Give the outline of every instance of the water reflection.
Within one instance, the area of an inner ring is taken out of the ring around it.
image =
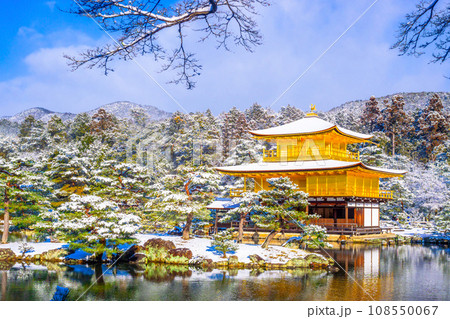
[[[450,300],[449,291],[450,274],[449,267],[449,250],[435,247],[412,246],[389,247],[354,245],[342,247],[338,246],[326,251],[345,269],[335,273],[329,273],[323,270],[300,269],[288,271],[236,270],[207,270],[195,269],[185,266],[153,264],[143,267],[131,267],[127,265],[120,265],[108,270],[106,264],[99,267],[83,265],[45,264],[41,265],[0,264],[1,278],[1,300],[49,300],[58,285],[71,288],[69,300],[75,300],[82,295],[82,300],[372,300]]]

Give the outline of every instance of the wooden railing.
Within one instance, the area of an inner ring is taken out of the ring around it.
[[[388,199],[393,199],[393,191],[389,190],[381,190],[369,191],[361,189],[356,189],[349,187],[345,189],[328,189],[327,191],[323,190],[313,191],[308,191],[310,197],[327,197],[331,196],[336,197],[350,197],[348,196],[359,197],[377,198]],[[236,188],[234,189],[230,189],[230,197],[240,197],[245,190],[242,188]]]
[[[324,150],[316,149],[310,149],[307,154],[303,154],[298,151],[300,150],[292,150],[288,149],[284,152],[280,152],[276,149],[270,150],[263,149],[263,157],[264,161],[272,162],[283,161],[297,161],[312,160],[331,159],[347,161],[359,161],[360,157],[359,152],[353,153],[355,152],[337,150],[329,149]]]
[[[233,188],[235,189],[230,189],[230,197],[239,197],[243,195],[241,194],[245,191],[244,190],[243,188]]]
[[[329,196],[340,197],[346,197],[350,196],[359,197],[380,198],[387,199],[393,199],[393,191],[389,190],[374,190],[370,191],[362,189],[356,189],[349,187],[342,189],[327,189],[329,190],[319,189],[318,191],[310,190],[306,192],[309,193],[309,196],[317,197],[321,197],[321,196],[325,197]]]

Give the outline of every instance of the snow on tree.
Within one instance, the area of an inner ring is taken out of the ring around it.
[[[55,115],[53,115],[47,124],[47,132],[49,135],[52,142],[58,144],[62,143],[66,141],[67,137],[66,127],[61,118]]]
[[[223,121],[221,129],[222,133],[222,143],[223,155],[225,158],[228,157],[230,150],[241,140],[250,138],[248,131],[249,127],[244,113],[240,111],[234,106],[228,113],[222,113]]]
[[[442,144],[444,140],[448,140],[450,137],[450,116],[444,112],[442,101],[438,95],[434,94],[430,100],[429,104],[425,110],[420,115],[419,123],[420,133],[423,137],[422,143],[421,147],[424,149],[426,157],[433,161],[436,159],[433,152],[436,147]]]
[[[36,120],[32,115],[28,115],[25,119],[20,125],[20,131],[19,135],[20,141],[20,147],[25,151],[30,151],[41,150],[45,148],[48,143],[44,125],[43,121]]]
[[[220,176],[216,173],[205,169],[201,170],[194,170],[190,167],[178,167],[178,175],[174,176],[167,176],[156,196],[147,203],[146,207],[151,213],[155,222],[165,221],[168,227],[183,226],[183,239],[189,239],[190,234],[193,223],[196,219],[203,222],[198,226],[206,225],[205,221],[209,220],[209,212],[205,207],[215,196],[215,192],[221,189],[219,188]]]
[[[298,120],[302,119],[304,116],[304,112],[294,106],[292,106],[288,104],[287,106],[282,106],[279,113],[277,114],[276,123],[277,126],[282,125]],[[265,127],[263,128],[267,128],[269,127]]]
[[[274,126],[275,120],[275,115],[272,110],[263,108],[262,106],[255,102],[251,107],[245,110],[245,115],[248,126],[249,129],[254,130],[262,129]]]
[[[162,227],[172,228],[176,226],[183,227],[183,239],[187,240],[190,236],[190,231],[194,218],[206,219],[208,215],[206,208],[195,198],[181,191],[169,190],[161,190],[156,198],[148,202],[146,206],[153,214],[153,219],[156,224],[158,221],[160,226],[162,221],[166,222]],[[164,228],[160,230],[165,230]]]
[[[133,107],[130,111],[133,122],[139,128],[143,128],[147,125],[150,120],[150,118],[146,111],[141,107]]]
[[[234,243],[233,236],[233,231],[229,229],[230,230],[221,231],[214,235],[213,237],[212,246],[214,246],[215,250],[219,251],[223,253],[222,258],[227,258],[226,253],[229,252],[234,251],[238,249],[238,245]]]
[[[368,102],[366,102],[365,106],[361,115],[361,120],[366,132],[370,133],[379,130],[381,125],[380,126],[381,122],[380,116],[381,114],[380,109],[378,105],[378,102],[374,96],[371,96]]]
[[[260,198],[258,193],[250,192],[244,192],[240,197],[232,199],[234,203],[238,203],[239,207],[229,210],[228,210],[220,220],[220,222],[229,222],[235,220],[239,220],[238,233],[238,243],[241,243],[243,239],[244,224],[246,220],[254,210]]]
[[[412,119],[410,115],[404,110],[405,103],[403,98],[401,95],[397,95],[392,98],[390,103],[387,99],[384,102],[385,107],[382,112],[382,122],[384,131],[391,136],[391,142],[392,156],[395,156],[396,152],[396,149],[400,148],[402,144],[402,138],[406,137],[411,131],[412,127]]]
[[[305,223],[308,219],[317,218],[317,215],[308,215],[306,209],[308,202],[308,194],[298,190],[297,186],[287,177],[282,177],[278,178],[272,178],[267,180],[269,184],[269,190],[258,191],[259,199],[258,205],[254,207],[255,213],[251,217],[257,226],[271,231],[262,245],[266,249],[270,242],[275,236],[278,233],[284,229],[288,229],[290,225],[305,228],[309,227]]]
[[[7,159],[0,158],[0,208],[3,212],[4,230],[3,228],[2,242],[5,243],[8,241],[9,230],[11,222],[17,229],[30,229],[38,220],[38,214],[50,207],[50,203],[48,199],[49,193],[44,179],[33,172],[32,169],[33,163],[29,160],[22,158],[15,157],[15,158],[10,157]]]
[[[103,253],[111,254],[120,252],[117,246],[122,244],[135,242],[134,236],[140,228],[140,218],[133,214],[122,212],[118,207],[116,203],[98,196],[90,195],[78,195],[74,194],[70,196],[70,200],[64,203],[55,210],[42,213],[41,217],[44,221],[35,226],[43,234],[55,236],[70,243],[71,248],[75,249],[80,248],[89,253],[93,253],[97,261],[101,260]]]

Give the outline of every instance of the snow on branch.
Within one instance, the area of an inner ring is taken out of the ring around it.
[[[200,29],[191,29],[195,33],[202,34],[200,42],[212,37],[218,42],[218,47],[223,47],[228,51],[228,44],[231,40],[235,45],[242,46],[248,51],[252,51],[253,47],[261,43],[261,37],[254,18],[257,13],[257,5],[264,6],[270,5],[267,0],[184,0],[173,6],[164,6],[160,0],[78,0],[69,12],[77,15],[90,17],[96,21],[102,29],[108,33],[120,33],[119,38],[101,47],[89,49],[76,56],[64,56],[69,60],[69,64],[74,71],[82,66],[90,68],[98,67],[103,69],[106,74],[114,70],[109,66],[112,59],[130,60],[139,55],[152,54],[156,60],[160,59],[165,61],[162,71],[171,69],[178,72],[172,83],[184,83],[189,90],[195,87],[194,77],[200,74],[201,66],[193,53],[186,49],[184,27],[190,25]],[[178,31],[178,46],[169,52],[158,43],[157,35],[163,30],[176,27]]]

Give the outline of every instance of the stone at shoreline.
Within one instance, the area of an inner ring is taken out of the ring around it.
[[[119,258],[118,262],[131,262],[135,260],[136,258],[136,256],[135,255],[144,248],[138,245],[133,245],[121,255],[119,253],[120,258]]]
[[[321,255],[317,254],[309,254],[304,258],[311,263],[326,264],[328,265],[328,261],[327,258]]]
[[[175,244],[172,241],[160,239],[161,238],[153,238],[148,240],[143,244],[144,249],[146,249],[150,247],[159,249],[163,248],[169,251],[169,250],[176,249],[176,248]]]
[[[60,248],[51,250],[45,252],[40,255],[40,260],[43,261],[59,261],[57,262],[64,261],[65,256],[69,255],[69,253],[66,249]]]
[[[239,265],[239,261],[237,256],[230,256],[228,259],[228,266],[231,267],[238,267]]]
[[[266,262],[265,261],[263,258],[256,254],[252,254],[254,255],[250,255],[249,258],[252,264],[262,266],[264,266]]]
[[[168,253],[172,255],[172,256],[183,257],[187,258],[189,261],[193,256],[193,254],[191,250],[187,248],[174,248],[176,249],[172,249],[168,250]]]
[[[14,253],[10,248],[0,248],[0,260],[15,260],[17,257]]]
[[[329,258],[327,259],[326,257],[316,254],[310,254],[305,257],[293,258],[288,261],[285,265],[286,268],[324,268],[335,263]]]
[[[308,268],[310,263],[309,261],[308,261],[304,258],[292,258],[285,264],[287,268]]]
[[[145,262],[145,254],[141,253],[136,253],[133,257],[133,258],[128,261],[132,264],[140,264]]]
[[[222,261],[219,261],[214,263],[215,268],[216,267],[223,268],[227,268],[228,266],[228,261],[226,260]]]
[[[210,269],[211,268],[212,268],[214,263],[212,259],[208,259],[202,256],[196,256],[190,260],[189,261],[189,265],[194,266],[206,268]]]

